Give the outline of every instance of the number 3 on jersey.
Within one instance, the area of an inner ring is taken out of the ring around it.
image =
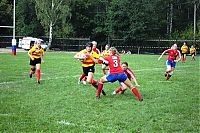
[[[118,60],[113,60],[114,64],[113,65],[114,67],[118,67]]]

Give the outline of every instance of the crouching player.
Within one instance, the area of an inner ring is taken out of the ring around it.
[[[180,52],[177,48],[177,44],[173,44],[175,45],[172,45],[171,49],[168,49],[164,51],[158,59],[159,61],[165,53],[168,53],[167,62],[166,60],[166,64],[167,70],[166,68],[165,74],[166,80],[169,80],[173,73],[175,69],[176,63],[177,62],[181,60],[181,56]]]
[[[139,92],[138,91],[132,84],[125,73],[123,71],[120,65],[120,57],[118,52],[116,48],[115,47],[111,47],[110,50],[110,55],[107,57],[101,59],[96,62],[101,63],[103,63],[104,62],[108,64],[110,72],[109,71],[109,75],[105,75],[101,78],[99,83],[98,85],[98,89],[96,95],[96,96],[99,100],[100,96],[100,94],[102,90],[103,86],[104,83],[109,82],[113,82],[117,81],[122,82],[130,88],[133,94],[137,97],[139,101],[142,101],[143,99]]]
[[[138,87],[140,86],[137,81],[134,73],[128,66],[128,63],[127,62],[123,62],[121,65],[122,68],[124,72],[127,76],[130,81],[133,80],[137,88]],[[120,82],[120,85],[122,86],[118,87],[115,91],[114,90],[112,94],[123,94],[127,89],[127,85],[126,85],[122,82]]]
[[[36,42],[34,46],[28,51],[28,54],[30,58],[30,62],[31,68],[29,75],[31,79],[32,77],[32,76],[35,72],[36,70],[37,76],[37,83],[40,84],[41,72],[41,62],[44,62],[43,55],[44,55],[44,51],[42,47],[41,46],[41,42]]]

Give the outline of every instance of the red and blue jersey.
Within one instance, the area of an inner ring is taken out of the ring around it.
[[[124,73],[124,72],[121,67],[120,62],[120,57],[117,55],[110,55],[104,58],[107,62],[108,60],[108,65],[110,69],[110,74],[119,74]]]
[[[168,55],[167,60],[172,61],[176,60],[176,58],[181,56],[180,51],[178,50],[168,49],[163,52],[164,54],[167,53],[168,53]]]

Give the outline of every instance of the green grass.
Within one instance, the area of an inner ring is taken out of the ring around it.
[[[138,89],[143,96],[144,102],[138,102],[136,98],[129,89],[124,95],[111,95],[112,91],[120,84],[116,83],[109,83],[104,86],[107,96],[102,96],[100,100],[95,100],[95,89],[88,85],[78,85],[77,80],[82,71],[80,62],[73,59],[74,54],[61,52],[47,52],[45,56],[45,63],[42,64],[42,80],[40,85],[36,84],[36,80],[35,75],[31,80],[28,76],[29,68],[29,59],[26,53],[18,53],[16,57],[9,54],[3,53],[0,54],[0,132],[58,132],[76,132],[108,132],[121,132],[125,133],[129,132],[154,133],[190,132],[195,133],[199,132],[200,122],[199,79],[200,75],[199,70],[199,60],[191,63],[190,56],[185,64],[179,62],[175,72],[170,81],[165,81],[164,77],[165,63],[165,56],[161,61],[157,61],[158,55],[126,55],[122,56],[122,61],[128,61],[131,68],[135,71],[138,81],[141,86]],[[99,79],[102,75],[101,66],[97,64],[96,69],[95,79]]]

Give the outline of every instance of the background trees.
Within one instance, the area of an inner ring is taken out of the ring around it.
[[[17,0],[16,7],[16,35],[21,36],[49,36],[49,38],[56,37],[90,37],[96,39],[96,38],[104,40],[108,38],[121,38],[127,40],[142,40],[160,38],[193,39],[194,4],[196,3],[197,7],[197,32],[196,39],[200,38],[200,34],[198,31],[200,28],[200,11],[199,0],[127,0],[63,0],[28,0],[30,1],[22,0]],[[0,5],[0,25],[12,25],[12,0],[1,0]],[[0,35],[9,35],[11,32],[7,29],[1,29]]]

